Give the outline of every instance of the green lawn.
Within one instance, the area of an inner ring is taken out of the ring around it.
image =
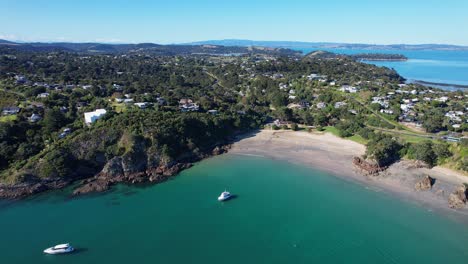
[[[346,138],[348,139],[364,145],[366,145],[368,142],[369,141],[365,139],[359,135],[355,134],[357,135],[354,135],[350,137]]]
[[[17,120],[17,115],[9,115],[7,116],[1,116],[0,118],[0,122],[6,123],[7,122],[11,122]]]
[[[356,142],[363,145],[367,144],[368,141],[360,136],[361,135],[353,135],[353,136],[345,138],[346,139]],[[339,134],[339,130],[336,128],[332,126],[328,126],[324,128],[324,131],[332,134],[338,137],[340,137]]]
[[[339,133],[338,129],[332,126],[326,126],[328,127],[324,127],[324,131],[332,134],[339,137]]]
[[[127,107],[125,103],[114,103],[116,102],[112,103],[112,106],[117,113],[120,113],[125,112]]]

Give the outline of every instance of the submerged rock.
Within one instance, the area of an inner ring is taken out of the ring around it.
[[[454,192],[449,195],[448,204],[449,202],[449,207],[455,209],[460,209],[465,207],[467,202],[467,189],[465,185],[461,185],[463,186],[459,186]]]
[[[101,180],[95,180],[93,181],[85,181],[85,183],[73,191],[73,195],[79,195],[96,192],[102,192],[108,190],[110,186],[110,182],[109,181]]]
[[[418,191],[426,191],[431,189],[435,181],[435,179],[430,177],[431,176],[425,176],[423,179],[415,184],[415,189]]]

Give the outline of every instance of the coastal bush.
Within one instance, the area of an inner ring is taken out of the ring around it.
[[[402,148],[402,146],[390,136],[386,134],[378,133],[369,141],[367,145],[366,156],[374,160],[380,166],[387,166],[400,158],[400,151]]]
[[[395,126],[385,121],[384,121],[377,117],[373,116],[372,116],[367,119],[367,124],[371,126],[384,128],[391,129],[395,129]]]
[[[419,143],[413,144],[412,143],[408,149],[408,150],[407,154],[409,158],[415,159],[423,161],[432,166],[436,163],[437,159],[437,155],[435,153],[433,149],[433,143],[430,141],[424,141]]]
[[[291,129],[294,131],[298,131],[299,130],[299,126],[295,123],[292,123],[291,125]]]
[[[365,127],[360,129],[358,129],[360,130],[356,133],[365,139],[367,139],[367,140],[374,136],[375,134],[372,129]]]
[[[440,143],[436,144],[433,144],[433,146],[432,148],[434,152],[437,157],[438,163],[440,163],[444,160],[452,156],[452,153],[451,153],[449,144],[445,143]]]

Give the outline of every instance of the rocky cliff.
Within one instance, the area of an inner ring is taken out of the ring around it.
[[[199,144],[200,147],[182,145],[178,148],[174,145],[171,150],[167,145],[160,145],[153,139],[147,136],[133,134],[125,131],[104,128],[81,134],[66,144],[62,144],[51,149],[30,162],[18,171],[14,171],[17,181],[12,184],[0,184],[0,198],[20,198],[50,190],[62,188],[73,183],[79,182],[78,187],[73,191],[74,195],[108,190],[115,183],[127,183],[131,184],[147,182],[154,183],[161,182],[187,168],[194,162],[210,156],[225,153],[228,148],[225,144],[227,140],[205,141],[206,146]]]

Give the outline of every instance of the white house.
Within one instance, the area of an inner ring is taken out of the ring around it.
[[[345,102],[337,102],[334,104],[334,108],[338,108],[336,109],[343,107],[341,106],[345,106],[348,104]]]
[[[318,109],[322,109],[326,107],[326,103],[322,102],[318,102],[320,103],[316,103],[318,104],[316,105]]]
[[[339,90],[343,92],[354,93],[356,93],[358,90],[358,88],[353,86],[345,85],[343,86],[339,89]]]
[[[149,105],[149,103],[147,102],[137,102],[139,103],[135,103],[133,104],[141,109],[144,109],[148,107]]]
[[[94,122],[99,119],[107,113],[108,112],[104,109],[98,109],[92,112],[85,112],[84,115],[85,119],[85,123],[88,125]]]
[[[437,99],[436,100],[440,102],[444,102],[444,103],[448,101],[449,98],[445,96],[443,96]]]
[[[380,112],[383,113],[392,115],[394,112],[393,110],[385,109],[381,109]]]

